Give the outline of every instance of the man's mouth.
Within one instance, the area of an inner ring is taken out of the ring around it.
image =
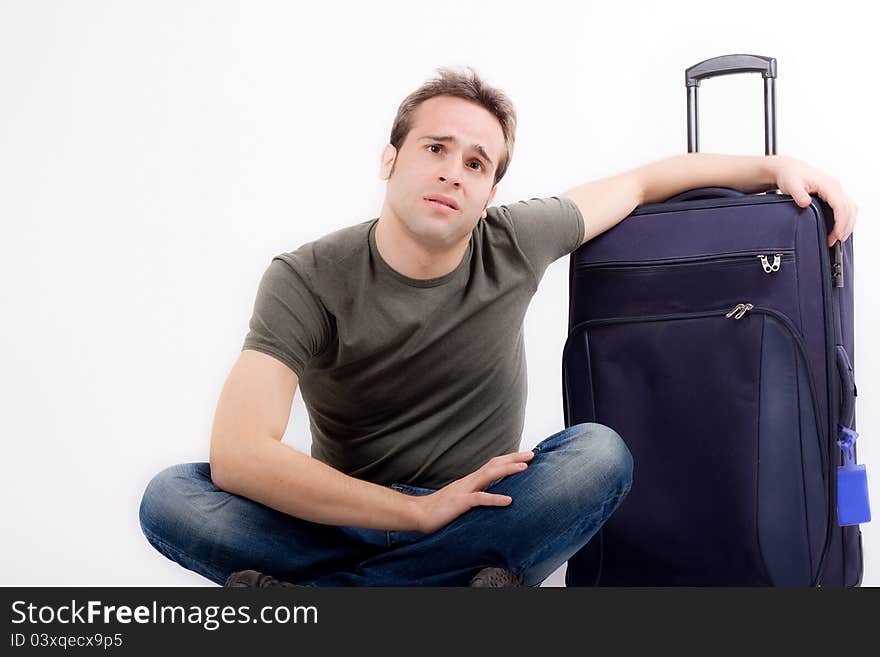
[[[432,196],[430,197],[425,197],[424,199],[427,203],[433,207],[445,210],[446,211],[454,211],[458,209],[453,205],[453,202],[448,202],[442,199],[437,197]]]

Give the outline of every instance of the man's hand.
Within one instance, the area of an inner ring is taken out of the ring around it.
[[[853,199],[846,194],[837,180],[807,164],[793,158],[777,156],[773,168],[778,189],[783,193],[792,196],[796,203],[803,208],[808,207],[811,201],[809,194],[813,193],[817,194],[830,205],[834,213],[834,226],[828,236],[828,246],[832,246],[836,240],[844,241],[852,234],[858,211],[857,206]]]
[[[494,457],[473,473],[453,482],[431,494],[414,497],[413,501],[417,503],[420,519],[418,532],[430,533],[444,526],[474,506],[508,506],[512,501],[512,497],[484,492],[485,488],[506,476],[524,471],[534,455],[532,451],[512,453]]]

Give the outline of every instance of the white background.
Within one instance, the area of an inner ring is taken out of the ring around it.
[[[545,196],[686,150],[684,69],[708,57],[739,52],[777,57],[778,152],[805,160],[839,179],[861,207],[856,243],[856,350],[860,452],[873,484],[873,509],[880,514],[880,466],[875,285],[878,273],[876,71],[876,25],[857,1],[807,2],[482,2],[22,2],[0,1],[0,191],[3,366],[0,375],[2,585],[205,585],[207,581],[167,560],[149,546],[138,527],[138,504],[152,475],[172,463],[207,460],[212,418],[221,387],[240,350],[260,277],[274,255],[379,213],[386,184],[378,179],[379,158],[399,102],[443,65],[469,66],[512,97],[519,115],[516,152],[494,203]],[[526,318],[529,395],[523,449],[563,428],[560,373],[567,314],[567,257],[550,266]],[[763,154],[762,78],[751,75],[712,79],[701,86],[702,151],[735,154]],[[865,585],[880,584],[880,531],[877,520],[864,526]],[[307,452],[309,440],[305,409],[297,396],[284,441]],[[544,585],[561,585],[561,568]]]

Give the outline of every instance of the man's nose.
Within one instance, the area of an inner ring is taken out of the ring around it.
[[[451,184],[455,186],[460,186],[461,182],[460,177],[452,173],[448,173],[439,176],[440,182],[445,184],[447,183]]]

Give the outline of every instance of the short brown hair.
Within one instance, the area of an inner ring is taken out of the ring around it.
[[[446,67],[437,68],[439,75],[425,83],[405,98],[400,105],[391,130],[390,143],[399,151],[411,129],[413,114],[418,105],[432,97],[446,95],[461,98],[475,103],[483,107],[494,115],[501,125],[506,147],[499,160],[495,173],[495,185],[499,182],[505,173],[512,157],[515,139],[516,115],[512,101],[500,90],[490,86],[481,79],[473,68],[467,67],[471,75]]]

